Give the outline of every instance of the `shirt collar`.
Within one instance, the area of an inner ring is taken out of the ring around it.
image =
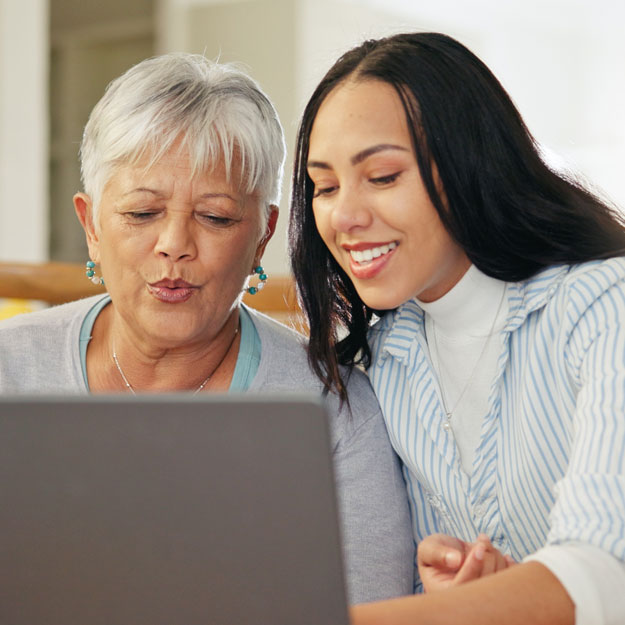
[[[381,341],[379,352],[380,359],[384,360],[389,356],[403,362],[413,360],[418,344],[425,341],[424,322],[424,312],[414,297],[386,314],[372,327],[370,335],[372,342]],[[569,265],[558,265],[549,267],[524,281],[506,283],[506,293],[508,308],[508,314],[503,330],[511,333],[522,324],[529,314],[545,306],[555,293],[570,270]]]
[[[371,328],[370,338],[373,343],[377,340],[382,341],[380,353],[381,360],[385,360],[389,355],[403,363],[413,359],[416,346],[416,337],[424,336],[424,313],[414,298],[406,302],[396,309],[387,313]]]
[[[559,265],[549,267],[524,281],[508,283],[508,317],[504,330],[510,332],[519,327],[530,314],[545,306],[558,289],[570,270],[570,265]]]

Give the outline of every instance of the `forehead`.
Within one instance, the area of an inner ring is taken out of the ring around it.
[[[394,142],[412,150],[411,139],[406,118],[406,114],[399,96],[393,86],[382,81],[369,80],[365,81],[349,81],[338,86],[327,95],[320,107],[313,124],[310,136],[310,156],[320,150],[330,152],[342,147],[358,150],[372,144]]]
[[[192,154],[177,146],[173,146],[161,155],[147,154],[132,162],[121,162],[114,169],[104,190],[120,189],[138,187],[151,187],[167,189],[174,187],[200,190],[206,187],[216,187],[238,194],[242,193],[239,159],[235,156],[230,167],[221,157],[199,170]]]

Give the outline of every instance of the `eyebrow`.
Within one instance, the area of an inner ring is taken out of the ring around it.
[[[206,193],[199,196],[199,200],[200,199],[225,198],[233,201],[237,203],[238,199],[231,195],[227,193]]]
[[[362,162],[372,155],[381,151],[392,150],[409,151],[408,149],[402,146],[393,144],[377,144],[361,151],[351,157],[350,161],[352,165],[356,165]],[[307,161],[307,168],[332,169],[328,163],[321,161]]]
[[[158,190],[145,187],[139,187],[130,190],[122,194],[123,198],[139,193],[147,193],[156,197],[161,197],[165,194]]]
[[[122,197],[126,197],[135,193],[148,193],[155,196],[160,197],[164,195],[161,191],[149,188],[144,187],[140,187],[131,190],[125,193]],[[225,198],[236,202],[238,200],[227,193],[204,193],[199,196],[199,199]]]

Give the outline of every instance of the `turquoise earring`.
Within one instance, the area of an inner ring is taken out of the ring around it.
[[[90,260],[86,262],[86,275],[90,280],[93,284],[104,285],[104,281],[102,277],[96,276],[94,269],[96,264]]]
[[[264,288],[267,278],[268,280],[268,275],[264,271],[263,267],[259,265],[254,270],[254,274],[256,274],[259,279],[259,283],[255,286],[248,287],[245,291],[251,295],[255,294]]]

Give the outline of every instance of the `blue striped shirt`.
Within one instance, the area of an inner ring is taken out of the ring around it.
[[[412,508],[415,540],[439,531],[471,542],[480,531],[488,535],[496,547],[520,560],[546,545],[580,542],[595,546],[625,562],[625,258],[616,258],[573,266],[552,267],[526,281],[506,284],[508,317],[499,336],[500,352],[470,476],[463,472],[452,433],[443,429],[444,417],[440,389],[429,358],[424,329],[424,313],[413,299],[385,316],[370,330],[373,362],[368,372],[384,413],[392,443],[402,459]]]

